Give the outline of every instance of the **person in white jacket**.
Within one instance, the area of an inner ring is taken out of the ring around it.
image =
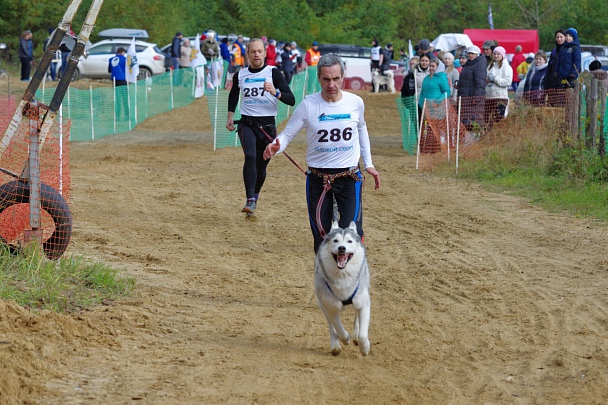
[[[484,115],[486,126],[486,133],[490,131],[494,123],[495,123],[507,116],[509,99],[508,94],[508,90],[512,83],[513,73],[512,69],[507,59],[505,49],[499,46],[494,49],[492,61],[487,68],[487,77],[485,111]]]

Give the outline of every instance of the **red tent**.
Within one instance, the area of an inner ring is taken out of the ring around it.
[[[537,30],[531,30],[483,29],[465,29],[464,34],[468,35],[472,42],[481,49],[485,40],[497,40],[499,45],[505,48],[506,52],[510,54],[514,54],[516,45],[521,45],[523,53],[536,53],[539,49],[539,38]]]

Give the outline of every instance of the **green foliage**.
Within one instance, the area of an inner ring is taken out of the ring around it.
[[[60,312],[68,312],[75,311],[105,302],[111,301],[130,294],[135,284],[134,279],[122,276],[119,271],[103,264],[88,262],[81,257],[63,257],[56,261],[49,261],[41,251],[39,246],[33,245],[28,246],[24,251],[17,254],[12,253],[6,245],[0,244],[0,298],[13,300],[20,305],[36,309],[47,309]]]
[[[573,147],[571,148],[563,148],[557,152],[552,163],[548,169],[548,174],[555,176],[562,176],[567,178],[585,182],[589,184],[595,183],[604,184],[608,184],[608,158],[600,156],[593,151],[589,151],[583,147]]]
[[[103,29],[120,27],[146,29],[150,35],[150,41],[162,46],[170,42],[177,30],[190,37],[211,28],[222,34],[237,33],[252,37],[264,35],[280,40],[294,40],[305,47],[314,40],[324,43],[343,43],[369,45],[372,38],[378,38],[382,44],[392,42],[397,49],[406,46],[409,39],[415,42],[423,38],[433,39],[441,33],[461,32],[466,28],[488,28],[487,15],[487,4],[465,0],[432,0],[425,2],[414,0],[391,1],[385,0],[310,0],[299,2],[284,0],[218,0],[203,2],[192,0],[165,1],[131,0],[104,0],[91,40],[96,43],[99,39],[95,34]],[[553,33],[559,28],[577,27],[582,43],[608,44],[608,9],[602,0],[583,0],[575,2],[564,0],[516,0],[509,2],[492,2],[495,28],[538,29],[542,48],[550,51],[554,45]],[[17,47],[19,35],[25,28],[33,31],[36,55],[41,55],[43,42],[48,35],[48,28],[58,25],[70,0],[31,0],[26,4],[19,0],[0,0],[0,41],[8,43],[14,56]],[[92,0],[84,0],[73,24],[75,33],[79,31]]]

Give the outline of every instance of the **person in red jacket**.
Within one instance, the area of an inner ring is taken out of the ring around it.
[[[277,55],[276,46],[276,40],[272,39],[271,38],[268,42],[266,49],[266,65],[271,66],[276,66],[276,59]]]
[[[517,45],[515,49],[515,53],[511,61],[511,65],[513,72],[513,77],[511,86],[512,86],[513,91],[516,91],[519,84],[521,80],[518,76],[517,68],[520,64],[526,60],[526,56],[522,52],[522,45]]]

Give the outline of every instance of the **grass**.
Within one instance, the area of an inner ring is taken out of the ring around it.
[[[563,114],[554,115],[554,111],[519,106],[501,126],[492,131],[493,144],[481,145],[484,152],[480,158],[464,161],[460,165],[458,177],[476,181],[494,191],[506,192],[525,198],[532,203],[551,212],[566,212],[578,217],[593,218],[608,222],[608,158],[602,157],[595,151],[586,150],[583,141],[567,139],[563,136]],[[453,167],[440,167],[438,173],[453,175]]]
[[[101,304],[107,304],[131,293],[135,284],[135,279],[122,275],[120,271],[103,264],[88,261],[82,257],[73,256],[63,257],[55,261],[48,260],[39,247],[32,245],[26,247],[23,251],[16,254],[10,251],[8,247],[0,244],[0,298],[14,301],[21,306],[37,310],[45,309],[57,312],[75,312]]]

